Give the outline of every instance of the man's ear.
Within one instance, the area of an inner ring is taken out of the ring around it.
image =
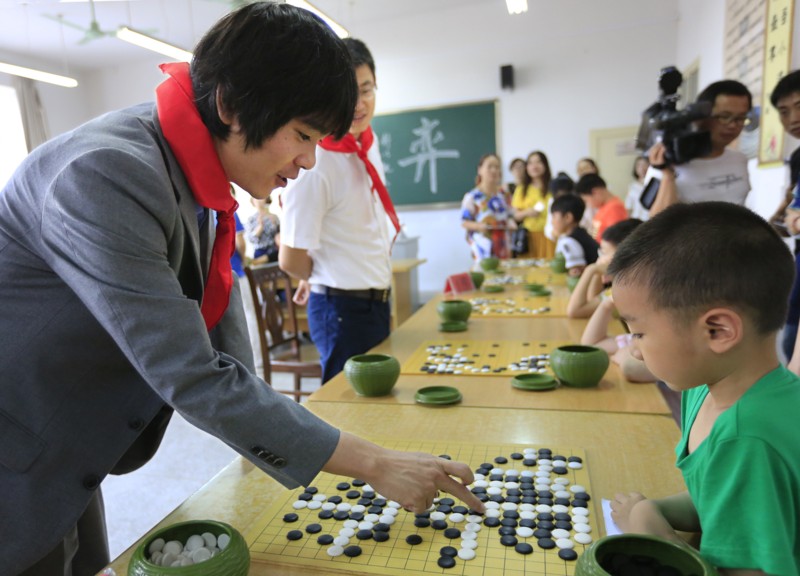
[[[718,307],[707,311],[699,320],[700,325],[709,348],[714,352],[719,354],[726,353],[740,343],[744,336],[744,323],[740,314],[734,310],[729,308]]]
[[[215,102],[219,119],[225,124],[229,126],[235,132],[238,128],[238,123],[236,117],[226,107],[223,102],[220,88],[218,86],[215,91]]]

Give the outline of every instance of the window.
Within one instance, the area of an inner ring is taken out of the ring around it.
[[[13,87],[0,85],[0,124],[3,128],[0,134],[0,188],[7,182],[18,165],[27,156],[27,149],[20,110],[16,92]]]

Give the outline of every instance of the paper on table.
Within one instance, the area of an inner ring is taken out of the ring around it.
[[[606,531],[606,535],[611,536],[611,535],[622,534],[622,532],[618,527],[613,520],[611,516],[611,511],[610,500],[606,499],[602,499],[602,507],[603,515]]]

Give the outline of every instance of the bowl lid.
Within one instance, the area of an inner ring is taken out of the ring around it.
[[[445,332],[456,332],[463,331],[467,330],[468,325],[467,321],[449,321],[440,323],[439,330]]]
[[[462,397],[461,393],[457,388],[446,386],[432,386],[419,389],[415,395],[415,400],[419,403],[426,404],[439,405],[452,404],[461,401]]]
[[[558,381],[553,377],[547,374],[535,373],[517,375],[512,380],[512,387],[523,390],[538,391],[548,390],[556,388],[558,385]]]
[[[488,293],[497,293],[502,292],[506,289],[501,285],[497,285],[491,284],[489,285],[484,285],[483,290]]]

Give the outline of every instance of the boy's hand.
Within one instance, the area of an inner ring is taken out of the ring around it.
[[[612,511],[611,516],[615,523],[623,532],[627,533],[632,531],[631,513],[635,505],[647,499],[645,496],[637,492],[632,492],[627,494],[617,493],[614,499],[610,503]]]

